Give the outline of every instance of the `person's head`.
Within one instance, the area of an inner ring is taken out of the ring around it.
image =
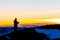
[[[17,18],[14,19],[17,20]]]

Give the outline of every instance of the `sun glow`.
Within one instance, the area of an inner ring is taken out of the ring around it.
[[[58,24],[60,24],[60,19],[47,19],[44,21],[54,22]]]
[[[60,24],[60,19],[56,18],[54,19],[36,19],[32,20],[34,19],[30,20],[25,20],[19,22],[22,24],[36,24],[34,23],[43,24]]]

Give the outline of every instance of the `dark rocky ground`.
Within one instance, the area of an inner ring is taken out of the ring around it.
[[[45,25],[47,26],[36,27],[26,28],[22,30],[17,31],[17,33],[12,32],[4,35],[2,36],[0,36],[0,40],[51,40],[46,34],[42,33],[37,33],[34,29],[34,28],[38,28],[45,29],[43,28],[47,29],[51,29],[49,28],[54,29],[60,29],[60,25]],[[60,38],[54,38],[56,39],[51,39],[54,40],[60,40]],[[3,32],[5,31],[7,30],[3,30]],[[8,28],[8,30],[9,30],[9,29]]]
[[[47,39],[45,40],[50,40],[50,38],[46,37],[48,36],[43,33],[39,33],[35,32],[34,28],[25,28],[27,29],[17,31],[16,35],[14,32],[10,34],[4,35],[6,36],[1,36],[0,39],[3,40],[42,40]],[[15,39],[15,37],[16,37],[16,38]]]

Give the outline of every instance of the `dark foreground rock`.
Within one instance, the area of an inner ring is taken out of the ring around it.
[[[14,32],[0,37],[0,40],[42,40],[47,39],[45,40],[50,40],[50,38],[48,38],[46,34],[42,33],[39,33],[35,32],[34,28],[25,28],[27,29],[17,31],[16,35]]]

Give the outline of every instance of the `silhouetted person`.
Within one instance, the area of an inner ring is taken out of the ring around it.
[[[18,23],[20,22],[17,22],[17,18],[15,18],[14,23],[14,31],[15,37],[14,37],[15,39],[17,35],[17,31]]]
[[[18,23],[20,22],[17,22],[17,18],[15,18],[14,23],[14,32],[17,32]]]

